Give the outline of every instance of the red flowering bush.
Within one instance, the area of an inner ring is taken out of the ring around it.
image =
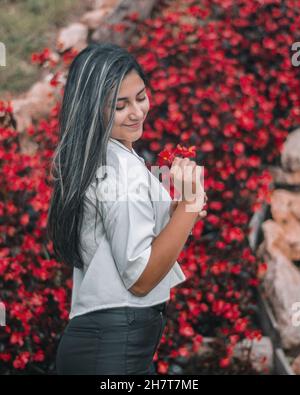
[[[156,9],[153,17],[137,24],[134,41],[129,47],[150,77],[152,87],[151,110],[145,124],[143,138],[137,142],[137,149],[147,160],[148,164],[170,164],[175,155],[191,157],[205,167],[205,189],[208,195],[207,218],[196,223],[192,236],[178,259],[187,277],[187,281],[172,290],[172,302],[169,306],[169,321],[158,351],[155,356],[159,373],[172,374],[178,372],[191,356],[201,348],[203,336],[216,337],[223,347],[219,347],[210,369],[216,366],[226,371],[234,361],[233,354],[235,345],[242,339],[259,339],[262,335],[256,323],[257,308],[254,292],[267,266],[251,253],[247,238],[250,218],[264,200],[269,200],[271,178],[266,166],[278,163],[282,145],[289,131],[298,126],[300,121],[299,98],[299,72],[291,63],[291,44],[299,40],[300,22],[299,2],[278,0],[209,0],[198,1],[186,0],[177,11],[170,11],[162,0]],[[0,206],[1,232],[0,271],[1,299],[7,309],[7,325],[1,329],[0,357],[1,373],[18,372],[50,373],[54,371],[54,358],[60,335],[67,321],[71,297],[71,270],[53,259],[53,251],[45,236],[46,218],[51,189],[48,169],[57,140],[57,116],[59,109],[59,101],[47,118],[30,127],[27,132],[39,147],[34,156],[21,154],[18,136],[13,127],[13,109],[1,102],[0,120],[4,126],[0,128],[1,199]],[[32,61],[53,69],[52,84],[63,87],[65,70],[75,53],[71,51],[62,56],[60,64],[51,60],[51,51],[47,49],[40,54],[33,54]],[[128,19],[138,21],[137,15],[132,15]]]

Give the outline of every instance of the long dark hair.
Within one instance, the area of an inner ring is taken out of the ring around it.
[[[111,133],[119,89],[123,78],[134,68],[148,87],[148,80],[142,68],[132,54],[125,49],[115,44],[109,43],[93,44],[89,45],[76,55],[70,66],[64,92],[59,118],[59,142],[54,153],[50,173],[54,181],[53,190],[50,202],[47,221],[47,236],[52,242],[56,259],[78,268],[83,268],[84,264],[80,250],[81,245],[80,234],[83,219],[85,200],[89,200],[85,193],[95,176],[97,168],[107,164],[106,157],[108,140]],[[105,120],[104,109],[112,95],[112,102],[109,119]],[[97,213],[101,215],[98,208],[93,204],[95,208],[95,229],[97,220]]]

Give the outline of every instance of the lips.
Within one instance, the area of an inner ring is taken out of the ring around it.
[[[129,125],[124,125],[127,126],[132,127],[140,125],[140,122],[137,123]]]
[[[140,127],[141,123],[141,122],[138,123],[130,125],[124,125],[132,129],[136,129],[136,128]]]

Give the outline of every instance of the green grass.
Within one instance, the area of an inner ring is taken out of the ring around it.
[[[79,0],[0,0],[0,41],[4,43],[6,47],[6,67],[0,67],[0,99],[26,91],[35,82],[39,79],[39,71],[37,66],[31,64],[31,53],[40,51],[45,47],[54,45],[55,35],[59,28],[67,25],[67,21],[73,16],[81,11],[84,1]]]

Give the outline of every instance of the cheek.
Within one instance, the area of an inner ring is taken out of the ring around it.
[[[127,123],[129,114],[129,111],[124,110],[119,112],[117,111],[115,112],[114,127],[120,127]],[[146,118],[146,116],[150,108],[149,98],[144,103],[142,103],[140,107]]]
[[[126,123],[126,111],[118,112],[117,110],[115,113],[114,126],[116,127],[123,126],[124,123]]]
[[[150,108],[150,103],[148,97],[145,102],[146,103],[143,103],[142,107],[142,111],[146,114],[147,114]]]

